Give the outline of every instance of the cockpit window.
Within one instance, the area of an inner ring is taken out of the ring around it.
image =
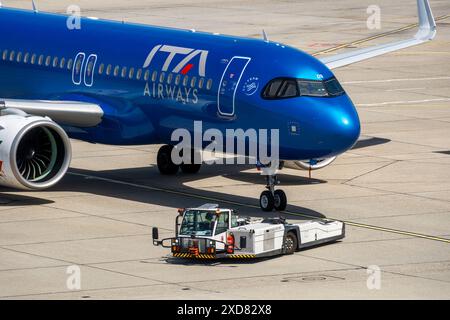
[[[262,94],[263,98],[268,99],[282,99],[302,96],[317,97],[330,97],[344,94],[344,91],[337,79],[334,77],[324,81],[299,79],[285,78],[278,78],[269,82]]]
[[[340,95],[344,93],[344,90],[336,78],[332,78],[324,82],[327,92],[332,96],[336,96]]]
[[[267,86],[264,92],[264,96],[270,99],[278,99],[294,97],[298,95],[298,90],[297,85],[295,79],[275,79]]]
[[[320,81],[299,80],[297,81],[299,88],[300,92],[300,96],[306,96],[323,97],[328,96],[328,93],[324,85],[324,82]]]

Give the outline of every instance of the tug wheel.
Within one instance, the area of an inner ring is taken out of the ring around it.
[[[170,145],[163,145],[159,150],[157,156],[157,165],[159,170],[161,174],[166,175],[173,175],[177,173],[178,172],[179,166],[173,163],[171,156],[171,152],[174,147]]]
[[[298,242],[297,238],[294,232],[288,232],[285,239],[284,244],[284,246],[285,254],[290,255],[288,254],[292,254],[297,250]]]
[[[287,203],[287,197],[284,191],[282,190],[276,190],[274,193],[274,206],[275,210],[279,211],[283,211],[286,209]]]
[[[268,212],[273,210],[274,208],[275,201],[274,197],[271,192],[266,190],[267,191],[263,191],[260,196],[260,206],[262,210]]]

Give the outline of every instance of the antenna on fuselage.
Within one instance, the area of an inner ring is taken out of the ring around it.
[[[38,11],[38,10],[34,0],[32,0],[32,4],[33,10],[36,14]]]
[[[269,40],[267,35],[264,29],[263,28],[262,33],[264,41],[269,42]]]

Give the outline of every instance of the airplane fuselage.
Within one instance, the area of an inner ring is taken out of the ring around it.
[[[280,158],[286,160],[314,159],[334,156],[346,151],[356,142],[360,132],[360,125],[357,113],[349,97],[344,93],[334,96],[301,96],[279,99],[265,99],[262,94],[270,80],[278,78],[287,78],[320,81],[334,77],[331,71],[317,59],[297,49],[274,42],[199,32],[85,18],[80,20],[80,29],[68,28],[68,16],[23,10],[0,8],[0,80],[0,97],[15,99],[70,100],[93,102],[101,106],[104,113],[102,123],[92,128],[63,127],[70,137],[92,142],[118,145],[171,143],[171,133],[178,128],[185,128],[192,132],[195,121],[202,121],[203,131],[213,127],[225,133],[226,129],[279,129]]]

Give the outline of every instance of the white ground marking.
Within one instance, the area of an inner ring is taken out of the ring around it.
[[[380,83],[393,82],[414,81],[423,81],[444,80],[450,80],[450,76],[446,76],[444,77],[436,77],[416,78],[397,78],[393,79],[373,80],[368,80],[352,81],[342,82],[342,84],[352,84],[373,83]]]
[[[361,107],[380,106],[389,105],[408,104],[425,103],[430,102],[449,101],[450,101],[450,98],[436,98],[438,99],[434,99],[414,100],[394,101],[385,102],[373,103],[361,104],[357,104],[357,106]]]

